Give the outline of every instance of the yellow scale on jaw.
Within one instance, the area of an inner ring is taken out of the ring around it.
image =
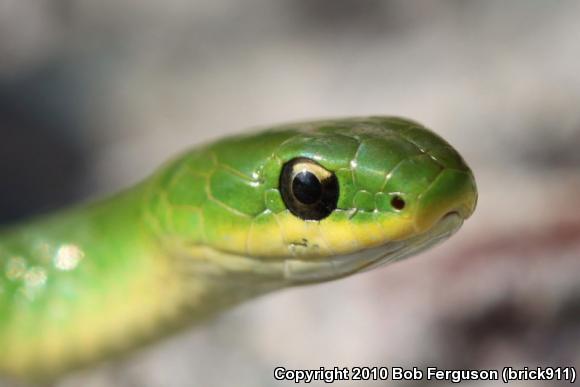
[[[333,215],[319,221],[305,221],[296,217],[288,211],[276,214],[270,213],[260,215],[251,225],[249,233],[242,231],[232,239],[238,241],[237,245],[227,246],[234,251],[247,247],[247,253],[252,256],[275,257],[286,256],[292,248],[296,255],[326,256],[337,254],[347,254],[362,248],[369,248],[384,244],[386,240],[396,241],[404,239],[415,233],[414,220],[411,216],[392,215],[378,212],[360,212],[351,217],[350,212],[338,210]],[[377,220],[373,222],[363,221],[357,222],[357,217],[372,217]],[[309,235],[308,240],[304,240],[304,235]],[[247,242],[243,239],[247,234]],[[352,241],[354,234],[356,241]],[[355,221],[357,226],[352,226]]]

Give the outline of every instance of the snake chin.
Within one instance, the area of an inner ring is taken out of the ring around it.
[[[395,262],[425,250],[445,240],[455,233],[462,226],[464,219],[456,212],[451,212],[439,220],[430,230],[402,241],[389,242],[383,245],[349,254],[335,256],[328,260],[309,261],[305,259],[287,259],[284,264],[284,276],[287,281],[298,284],[305,283],[322,282],[348,276],[355,273],[369,270],[385,264]]]

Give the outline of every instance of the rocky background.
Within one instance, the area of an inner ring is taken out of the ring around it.
[[[57,386],[274,386],[288,384],[272,380],[274,367],[307,368],[342,366],[438,366],[450,368],[501,368],[505,366],[568,366],[580,364],[580,4],[577,0],[550,2],[522,0],[503,1],[317,0],[273,1],[151,0],[0,0],[0,221],[8,222],[70,203],[103,195],[139,180],[172,154],[192,145],[250,127],[309,118],[373,114],[407,115],[436,130],[459,150],[474,170],[481,191],[478,210],[453,239],[420,257],[337,282],[282,292],[242,305],[200,330],[187,332],[123,360],[65,377]],[[521,382],[526,386],[555,385],[550,382]],[[367,385],[353,382],[333,385]]]

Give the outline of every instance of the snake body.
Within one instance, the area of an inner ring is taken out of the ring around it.
[[[281,125],[252,134],[234,136],[190,150],[170,161],[146,180],[114,196],[91,204],[76,206],[0,230],[0,373],[25,378],[54,378],[64,372],[131,349],[198,322],[241,301],[281,288],[336,279],[417,253],[452,234],[474,210],[477,196],[473,174],[460,156],[446,141],[414,121],[393,117],[363,117]]]

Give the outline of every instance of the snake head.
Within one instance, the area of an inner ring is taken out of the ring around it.
[[[396,117],[370,117],[322,121],[285,125],[256,134],[235,137],[212,144],[179,160],[166,180],[165,201],[158,213],[173,213],[162,231],[175,234],[199,255],[220,257],[219,262],[237,261],[226,270],[250,271],[294,283],[323,281],[344,276],[417,253],[453,234],[474,211],[477,199],[477,190],[472,172],[458,153],[443,139],[416,122]]]

